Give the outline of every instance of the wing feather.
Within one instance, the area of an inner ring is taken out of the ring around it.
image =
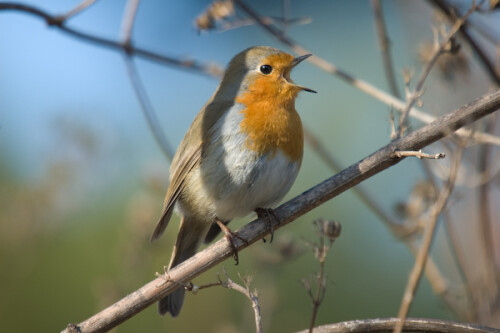
[[[175,204],[185,185],[186,178],[189,173],[200,164],[201,158],[201,144],[190,154],[184,154],[185,158],[180,160],[178,164],[181,167],[176,169],[173,176],[167,191],[163,213],[151,237],[151,241],[155,240],[161,236],[165,230],[172,215],[175,205]]]

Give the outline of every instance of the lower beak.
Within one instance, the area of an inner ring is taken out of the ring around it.
[[[308,54],[294,58],[290,66],[290,68],[294,68],[297,65],[311,56],[313,55],[311,54]],[[295,85],[299,88],[305,91],[313,93],[317,93],[315,90],[298,85]]]

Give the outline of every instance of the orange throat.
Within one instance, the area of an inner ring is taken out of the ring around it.
[[[244,118],[240,125],[241,130],[249,136],[246,143],[248,148],[261,154],[265,154],[271,152],[273,157],[279,149],[288,157],[295,162],[301,162],[303,151],[303,131],[300,118],[295,108],[295,99],[299,91],[297,88],[292,85],[284,84],[267,80],[264,78],[258,78],[249,86],[248,91],[239,96],[235,101],[242,104],[246,107],[242,112]]]

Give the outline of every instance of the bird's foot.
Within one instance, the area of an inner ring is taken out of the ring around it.
[[[238,265],[239,261],[238,250],[236,245],[235,238],[239,239],[243,242],[248,245],[249,243],[246,239],[234,232],[229,228],[221,221],[217,218],[216,217],[216,222],[219,226],[224,234],[229,243],[232,250],[232,254],[235,261],[235,265]]]
[[[259,218],[263,220],[266,224],[267,228],[270,232],[270,242],[272,242],[274,237],[274,233],[273,220],[275,220],[279,226],[280,222],[280,221],[273,209],[269,208],[256,208],[255,211],[258,217]]]
[[[192,291],[196,289],[194,284],[191,282],[185,283],[171,279],[167,266],[163,266],[163,268],[164,274],[159,274],[161,273],[156,272],[156,277],[163,279],[163,284],[156,286],[159,287],[164,284],[170,282],[174,284],[176,284],[182,287],[186,290],[188,291]]]

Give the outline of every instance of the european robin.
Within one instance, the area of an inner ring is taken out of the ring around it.
[[[170,182],[166,195],[164,210],[152,236],[153,241],[164,232],[176,206],[181,216],[181,223],[169,266],[169,270],[194,255],[203,241],[207,243],[213,240],[220,230],[224,231],[235,251],[233,234],[226,226],[232,219],[245,216],[255,211],[259,217],[273,216],[272,207],[279,203],[292,186],[301,165],[304,141],[301,120],[295,108],[295,99],[300,91],[316,92],[296,84],[290,78],[291,69],[311,55],[296,57],[272,47],[259,46],[247,49],[238,54],[231,60],[215,93],[197,115],[178,148],[170,167]],[[159,311],[162,315],[168,312],[174,317],[178,315],[183,303],[185,290],[180,288],[159,301]],[[233,252],[237,261],[237,251]]]

